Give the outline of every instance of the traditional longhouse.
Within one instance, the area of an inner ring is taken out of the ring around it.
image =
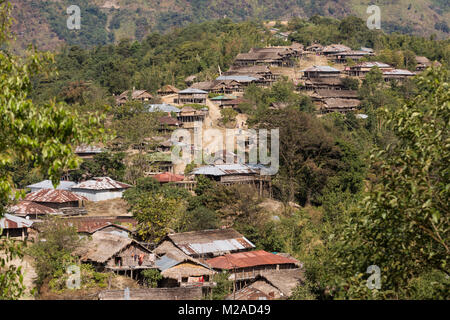
[[[116,98],[116,104],[118,105],[122,105],[126,103],[131,98],[132,101],[138,101],[143,102],[151,100],[153,96],[145,90],[134,90],[134,88],[130,94],[130,90],[125,91]]]
[[[155,255],[149,250],[132,239],[104,232],[95,232],[91,238],[84,242],[81,247],[75,250],[74,255],[79,256],[81,262],[90,263],[99,271],[108,270],[121,274],[129,275],[133,278],[138,277],[141,270],[151,269],[155,269]]]
[[[181,250],[185,254],[194,258],[205,258],[212,257],[228,253],[246,251],[253,249],[255,246],[247,239],[244,236],[233,229],[212,229],[208,230],[196,231],[189,232],[169,234],[165,237],[163,241],[154,251],[158,253],[165,241],[169,241],[176,247]]]
[[[177,103],[180,104],[188,104],[192,103],[199,104],[205,104],[206,102],[208,92],[203,90],[192,88],[188,88],[178,92],[178,98]]]
[[[180,90],[177,88],[171,85],[165,85],[157,91],[157,94],[161,96],[164,96],[173,94],[177,94]]]
[[[27,185],[26,188],[30,189],[30,192],[33,192],[38,191],[44,189],[55,189],[51,180],[44,180],[35,184]],[[76,185],[76,183],[71,181],[60,181],[59,184],[56,189],[61,190],[70,190],[72,186]]]
[[[84,206],[83,201],[89,200],[85,197],[69,191],[65,190],[43,189],[42,190],[30,193],[26,196],[24,200],[33,202],[56,209],[75,208],[73,209],[79,208]]]
[[[56,209],[30,201],[20,201],[17,205],[11,206],[7,208],[7,212],[23,218],[30,219],[38,219],[39,217],[61,215],[62,213]]]
[[[227,254],[204,261],[214,269],[218,271],[227,271],[231,274],[230,279],[238,281],[245,281],[254,279],[265,272],[270,271],[276,271],[288,269],[297,269],[298,261],[294,259],[285,257],[280,255],[267,252],[263,250],[255,250],[257,251],[252,251]]]
[[[121,198],[124,191],[132,186],[130,185],[116,181],[108,177],[99,177],[88,181],[82,182],[72,187],[72,191],[77,194],[85,197],[91,201],[100,201],[118,198]]]
[[[360,77],[365,77],[366,74],[369,73],[372,68],[377,67],[382,71],[387,70],[391,70],[394,68],[393,67],[387,64],[379,62],[364,62],[358,64],[354,66],[346,67],[344,71],[347,75],[351,76]]]
[[[9,238],[19,238],[23,241],[28,235],[29,228],[33,225],[33,221],[9,214],[5,214],[0,220],[0,228],[1,232],[0,235]]]

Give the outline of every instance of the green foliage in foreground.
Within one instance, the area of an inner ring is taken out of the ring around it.
[[[52,180],[55,185],[59,182],[62,172],[68,168],[75,168],[79,165],[80,161],[73,152],[73,146],[79,144],[87,144],[101,137],[104,131],[100,127],[100,119],[90,114],[80,115],[53,101],[44,103],[38,107],[28,98],[31,91],[31,78],[46,70],[46,67],[53,57],[49,54],[40,54],[33,52],[25,57],[17,57],[3,51],[0,54],[0,187],[0,218],[3,214],[4,208],[8,203],[16,186],[12,177],[11,166],[16,162],[29,163],[32,168],[38,167]],[[6,256],[0,258],[0,298],[17,299],[22,295],[23,291],[21,269],[10,268],[5,267],[5,263],[16,257],[21,257],[20,248],[14,246],[9,242],[1,242],[0,251],[6,252]],[[10,5],[5,0],[0,0],[0,46],[4,46],[9,39],[10,13]]]
[[[436,279],[448,278],[449,270],[449,212],[450,184],[449,179],[450,169],[450,142],[448,132],[450,109],[449,75],[447,70],[442,68],[429,70],[417,79],[419,94],[395,111],[384,109],[379,110],[385,124],[394,133],[397,140],[383,149],[377,148],[371,154],[371,170],[376,177],[369,187],[368,193],[358,206],[348,212],[343,222],[336,230],[334,243],[328,249],[333,252],[328,271],[336,278],[334,282],[335,296],[353,298],[415,298],[433,295],[433,299],[449,299],[448,291],[442,290],[443,285],[448,289],[448,280],[436,285]],[[363,275],[369,265],[378,265],[381,270],[381,290],[368,290],[365,286],[367,277]],[[430,289],[426,294],[422,291],[426,282]]]

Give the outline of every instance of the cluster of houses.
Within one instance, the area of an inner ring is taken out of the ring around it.
[[[99,272],[106,270],[126,275],[138,281],[142,280],[141,271],[148,269],[158,269],[162,277],[158,284],[158,288],[129,290],[129,299],[201,299],[209,296],[216,285],[213,277],[219,273],[226,273],[229,280],[233,282],[233,292],[226,298],[239,300],[268,299],[287,299],[292,293],[293,289],[303,281],[304,271],[300,262],[287,254],[277,253],[271,253],[261,250],[254,250],[255,246],[245,237],[233,229],[212,229],[181,233],[172,233],[165,236],[152,250],[143,244],[129,238],[122,238],[99,231],[92,236],[92,240],[77,252],[83,262],[93,264]],[[99,295],[99,299],[124,299],[124,290],[106,290]],[[251,294],[246,293],[251,289]]]

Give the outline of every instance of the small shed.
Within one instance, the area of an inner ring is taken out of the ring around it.
[[[0,224],[1,236],[5,236],[8,238],[19,238],[23,241],[28,235],[29,228],[33,225],[33,221],[9,214],[5,214],[0,220]]]
[[[132,186],[130,185],[116,181],[108,177],[97,177],[95,178],[78,184],[72,187],[72,191],[77,194],[87,198],[89,200],[94,202],[112,199],[121,198],[124,191]]]

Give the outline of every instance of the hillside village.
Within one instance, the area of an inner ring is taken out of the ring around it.
[[[0,197],[0,300],[204,300],[266,300],[326,300],[392,300],[449,299],[449,184],[450,43],[446,21],[449,5],[439,0],[397,4],[380,1],[383,10],[382,29],[372,28],[366,22],[366,3],[331,1],[298,1],[294,2],[248,1],[236,4],[226,1],[77,1],[81,14],[81,28],[70,29],[65,12],[70,1],[0,1]],[[405,16],[412,21],[396,21]],[[31,50],[23,50],[31,42]]]
[[[79,263],[91,265],[97,273],[110,274],[107,286],[91,295],[91,299],[125,299],[124,288],[114,284],[114,277],[128,278],[128,299],[208,299],[217,286],[217,275],[227,274],[227,281],[232,281],[232,290],[222,298],[235,300],[288,299],[297,286],[302,286],[305,279],[304,264],[286,252],[270,252],[257,249],[249,239],[229,226],[223,225],[216,229],[166,233],[157,243],[143,241],[138,232],[138,221],[130,212],[123,195],[135,186],[104,176],[70,182],[70,174],[66,172],[56,189],[49,179],[25,186],[28,192],[24,199],[7,208],[7,212],[0,222],[3,233],[7,238],[36,242],[43,241],[42,230],[57,217],[76,230],[77,234],[86,241],[72,253]],[[375,68],[381,72],[382,78],[387,84],[402,83],[431,66],[439,66],[440,62],[433,62],[424,57],[416,56],[417,65],[414,71],[399,69],[377,60],[377,52],[369,48],[354,50],[342,44],[322,45],[316,42],[308,46],[294,42],[290,45],[253,48],[248,52],[238,54],[230,68],[223,71],[214,80],[197,82],[195,74],[185,79],[186,88],[180,89],[167,83],[154,94],[142,88],[133,88],[114,97],[116,105],[120,107],[130,102],[140,102],[149,113],[157,113],[159,125],[156,136],[148,137],[146,151],[151,165],[145,175],[152,178],[161,186],[168,185],[172,188],[180,188],[194,195],[200,177],[225,186],[244,185],[252,186],[260,197],[276,203],[273,197],[271,177],[262,175],[260,168],[237,162],[236,154],[228,150],[219,150],[210,164],[188,168],[184,165],[172,165],[170,154],[173,147],[170,137],[174,130],[181,128],[193,131],[195,122],[200,122],[204,129],[213,128],[223,130],[227,128],[248,129],[247,115],[240,106],[249,103],[244,94],[249,86],[268,88],[281,79],[293,83],[295,93],[307,96],[311,99],[317,117],[336,112],[341,114],[354,113],[357,119],[364,121],[367,117],[360,109],[361,98],[357,91],[366,76]],[[104,145],[79,145],[74,152],[83,159],[91,160],[111,148]],[[145,284],[147,270],[158,271],[157,284],[150,288]],[[283,102],[275,102],[269,108],[280,111],[288,106]],[[223,123],[227,110],[234,110],[229,122]],[[142,145],[136,145],[125,152],[140,152]],[[191,150],[195,147],[192,142],[186,142]],[[228,153],[233,162],[225,161]],[[34,272],[28,266],[24,272]],[[160,103],[154,103],[156,97]]]

